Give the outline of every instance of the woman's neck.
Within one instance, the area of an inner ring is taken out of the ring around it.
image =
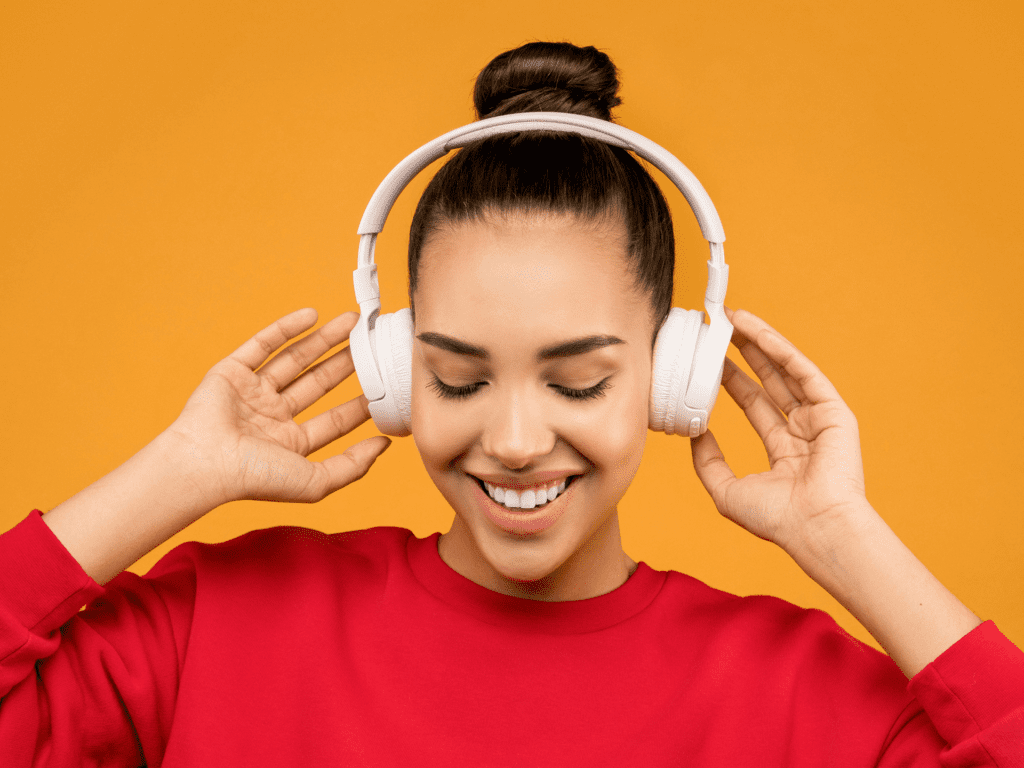
[[[552,537],[549,541],[527,542],[503,542],[506,546],[488,547],[489,541],[484,544],[488,551],[482,551],[469,527],[456,514],[450,530],[439,538],[438,551],[443,561],[460,575],[492,591],[523,598],[547,601],[582,600],[611,592],[624,584],[637,568],[637,564],[622,550],[617,511],[613,511],[599,528],[576,549],[563,559],[562,551],[568,545]],[[514,573],[524,558],[542,564],[546,561],[553,569],[536,578],[515,578]],[[522,554],[516,551],[521,546]]]

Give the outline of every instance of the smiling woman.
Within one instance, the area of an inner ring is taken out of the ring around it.
[[[371,249],[379,227],[365,230],[355,282],[362,313],[346,312],[296,341],[317,322],[316,311],[299,309],[263,329],[210,369],[174,423],[124,465],[45,514],[33,512],[0,537],[0,747],[6,765],[394,765],[1007,766],[1024,763],[1024,653],[950,593],[901,542],[867,501],[857,419],[823,372],[760,317],[723,307],[727,272],[719,240],[711,239],[706,328],[701,313],[672,308],[673,226],[657,185],[628,151],[594,138],[593,125],[567,136],[528,130],[469,142],[440,170],[419,202],[410,239],[410,309],[381,316]],[[880,653],[846,634],[829,615],[764,595],[741,597],[631,558],[622,547],[617,507],[638,470],[651,429],[689,437],[694,470],[721,516],[780,548],[856,617],[889,654]],[[422,538],[394,525],[328,534],[292,525],[257,530],[219,544],[182,543],[142,577],[123,569],[220,504],[243,499],[315,502],[362,477],[392,441],[378,434],[320,462],[307,457],[369,420],[388,434],[412,434],[427,472],[453,510],[451,528]],[[616,69],[602,52],[565,43],[531,43],[496,57],[479,76],[475,96],[479,118],[542,110],[588,116],[600,126],[618,103]],[[737,478],[707,423],[720,383],[764,445],[770,471]],[[296,418],[357,370],[364,394],[298,424]],[[759,380],[750,379],[726,354],[727,335]],[[691,354],[663,380],[666,348]],[[705,232],[709,211],[690,201]]]
[[[616,506],[638,470],[647,434],[653,324],[646,298],[632,286],[623,221],[614,215],[582,220],[577,214],[494,212],[439,232],[425,243],[416,293],[416,332],[412,368],[412,433],[429,474],[456,513],[452,528],[440,538],[440,557],[457,572],[494,591],[549,600],[579,600],[608,592],[623,584],[636,565],[622,550]],[[522,503],[524,495],[569,481],[568,492],[541,507]],[[498,502],[481,488],[477,479],[506,490],[517,506]]]

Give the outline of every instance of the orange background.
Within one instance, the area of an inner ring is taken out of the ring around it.
[[[1020,390],[1022,202],[1020,3],[800,2],[661,2],[624,6],[607,2],[431,3],[215,2],[7,4],[0,12],[0,254],[0,308],[5,340],[0,530],[7,530],[34,508],[50,509],[126,460],[170,424],[207,369],[259,329],[296,308],[316,306],[323,321],[355,307],[352,282],[359,219],[372,191],[395,163],[420,144],[472,119],[470,92],[476,73],[492,56],[532,39],[565,39],[606,49],[623,73],[619,121],[670,149],[696,173],[719,209],[728,236],[729,306],[750,308],[792,340],[829,376],[860,420],[869,500],[910,549],[972,610],[1024,645],[1024,516],[1021,511],[1024,405]],[[730,593],[771,594],[831,613],[849,632],[874,644],[865,629],[781,551],[720,517],[692,470],[688,440],[652,433],[641,470],[620,508],[625,550],[656,568],[681,570]],[[288,523],[332,531],[396,524],[423,536],[449,527],[452,514],[424,471],[412,440],[398,440],[365,479],[313,506],[246,502],[220,507],[135,564],[139,574],[182,540],[222,541],[250,530]],[[405,245],[410,215],[427,173],[399,200],[377,250],[386,312],[405,306]],[[679,239],[677,306],[701,307],[707,249],[681,195],[668,188]],[[738,475],[767,469],[763,448],[734,402],[722,392],[711,427]],[[356,394],[355,377],[311,409],[317,413]],[[376,431],[369,423],[313,458],[329,455]]]

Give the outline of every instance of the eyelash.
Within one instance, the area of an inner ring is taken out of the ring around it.
[[[432,389],[442,398],[454,400],[466,399],[480,389],[482,382],[458,387],[447,385],[434,375],[432,381],[427,385]],[[580,401],[588,400],[603,396],[605,391],[611,386],[608,377],[592,387],[585,389],[575,389],[554,385],[549,385],[568,399]]]

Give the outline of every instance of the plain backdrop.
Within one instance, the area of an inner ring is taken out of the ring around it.
[[[376,185],[401,158],[425,142],[472,119],[471,91],[475,75],[494,55],[531,40],[563,40],[600,47],[619,65],[623,82],[617,120],[670,149],[698,176],[717,206],[727,235],[728,306],[752,310],[790,339],[826,373],[859,419],[869,501],[924,564],[972,610],[1024,645],[1024,545],[1021,362],[1022,116],[1021,5],[1014,2],[866,2],[839,4],[791,0],[645,3],[577,2],[233,2],[6,3],[0,13],[0,316],[4,333],[0,530],[8,530],[34,508],[49,510],[129,458],[171,423],[208,368],[261,328],[290,311],[312,305],[324,321],[355,307],[352,283],[359,217]],[[651,433],[641,469],[619,509],[627,554],[740,595],[768,594],[827,611],[850,633],[877,646],[862,626],[781,551],[720,517],[693,472],[687,439]],[[384,525],[407,527],[418,536],[448,530],[453,514],[427,477],[411,439],[400,439],[363,480],[314,505],[239,502],[217,509],[133,565],[141,574],[183,540],[223,541],[253,529],[295,524],[330,532]],[[385,312],[406,306],[405,248],[412,210],[430,171],[417,178],[394,208],[377,250]],[[707,249],[683,197],[664,182],[677,225],[677,307],[702,308]],[[723,389],[710,424],[737,474],[768,470],[763,446]],[[313,415],[358,393],[354,377],[308,411]],[[322,458],[376,432],[371,422],[312,457]]]

